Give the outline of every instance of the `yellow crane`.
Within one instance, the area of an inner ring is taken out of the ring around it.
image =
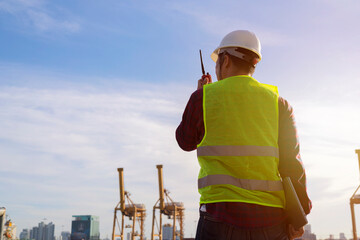
[[[6,214],[6,209],[4,207],[0,207],[0,240],[3,240],[4,223],[5,222]]]
[[[357,237],[356,222],[354,209],[354,205],[356,204],[360,204],[360,194],[356,194],[360,187],[360,185],[359,185],[354,193],[350,199],[350,203],[351,213],[352,221],[353,235],[353,239],[358,239]],[[358,154],[359,169],[360,171],[360,149],[358,149],[354,152]]]
[[[135,240],[135,236],[140,236],[140,240],[144,240],[144,223],[146,215],[146,209],[144,204],[134,204],[130,197],[130,193],[124,190],[124,183],[123,168],[118,168],[119,176],[120,198],[120,202],[116,206],[114,212],[112,239],[113,240],[120,237],[121,240],[124,240],[124,227],[127,228],[127,227],[132,228],[131,235],[131,240]],[[128,225],[124,226],[125,224],[125,216],[132,220],[132,225]],[[120,211],[122,215],[121,222],[121,227],[117,217],[117,211]],[[138,222],[140,229],[140,235],[135,229],[136,222]]]
[[[6,215],[6,210],[4,207],[0,207],[0,240],[11,240],[16,239],[16,227],[10,219],[8,221],[7,219],[8,215]]]
[[[153,208],[152,231],[151,236],[151,240],[154,240],[156,236],[159,240],[163,240],[162,225],[162,215],[166,215],[169,219],[173,219],[173,229],[172,240],[176,240],[176,236],[180,236],[180,240],[183,240],[184,236],[183,222],[184,220],[184,212],[185,208],[182,202],[175,202],[170,198],[169,193],[164,187],[163,180],[163,165],[156,165],[158,170],[159,192],[159,198],[155,204]],[[178,220],[180,230],[177,233],[176,228],[176,220]],[[156,209],[159,209],[159,219],[157,222],[156,215]],[[156,224],[157,230],[158,231],[154,231],[154,230]]]

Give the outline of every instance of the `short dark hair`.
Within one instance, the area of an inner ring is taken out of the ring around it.
[[[238,68],[243,71],[245,71],[249,73],[254,72],[255,68],[255,65],[251,63],[232,55],[231,55],[226,52],[224,52],[219,54],[220,62],[222,65],[223,61],[223,57],[226,53],[228,55],[232,63]],[[236,51],[240,52],[248,56],[249,56],[250,59],[257,59],[259,58],[258,55],[251,51],[247,49],[241,48],[237,48]]]

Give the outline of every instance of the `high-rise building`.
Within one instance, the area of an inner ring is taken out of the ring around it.
[[[38,234],[39,230],[38,227],[33,227],[31,231],[30,229],[30,239],[37,240],[38,238]]]
[[[308,224],[304,226],[304,233],[302,237],[298,239],[305,240],[316,240],[316,235],[311,232],[311,226],[312,225]]]
[[[339,236],[339,240],[347,240],[344,233],[340,233]]]
[[[75,215],[71,217],[73,217],[72,224],[71,236],[71,240],[100,240],[99,223],[99,218],[98,216],[88,215]]]
[[[312,233],[311,232],[311,226],[312,225],[308,224],[304,226],[304,232]]]
[[[40,222],[37,227],[33,227],[29,232],[29,239],[36,240],[55,240],[55,225],[51,222],[48,224],[43,223],[45,222]]]
[[[46,224],[44,222],[40,222],[38,225],[38,238],[35,240],[44,240],[45,232],[45,228]]]
[[[173,238],[172,239],[173,233],[173,226],[170,224],[164,224],[163,227],[162,231],[163,239],[164,240],[172,240]],[[176,240],[179,240],[180,239],[179,236],[176,236]]]
[[[30,230],[28,229],[23,229],[19,236],[20,240],[26,240],[30,239]]]
[[[43,240],[55,240],[55,226],[51,221],[49,224],[45,225],[43,236]]]
[[[67,231],[62,231],[60,236],[60,240],[70,240],[70,237],[71,233]]]

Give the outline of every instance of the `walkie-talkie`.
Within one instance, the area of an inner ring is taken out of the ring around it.
[[[205,72],[203,63],[201,49],[199,50],[200,54],[201,66],[202,70],[202,74],[205,75]],[[207,75],[209,75],[208,71],[206,74]]]
[[[199,50],[200,54],[201,66],[202,70],[202,74],[203,74],[201,78],[201,79],[208,78],[208,82],[206,83],[211,83],[212,81],[211,76],[207,71],[205,75],[205,71],[203,63],[201,49]]]

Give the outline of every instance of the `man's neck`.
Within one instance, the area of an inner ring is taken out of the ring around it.
[[[253,75],[251,73],[239,72],[234,72],[230,73],[224,74],[223,79],[235,76],[243,75],[252,77],[251,76]]]

